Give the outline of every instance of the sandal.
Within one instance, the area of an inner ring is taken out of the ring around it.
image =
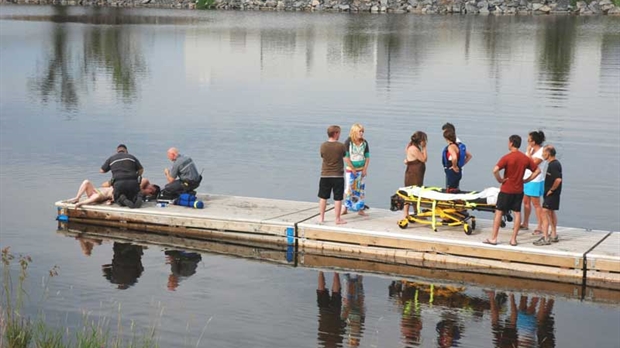
[[[544,246],[549,245],[552,243],[547,239],[546,239],[543,237],[542,237],[539,239],[532,243],[537,246]]]
[[[550,242],[555,243],[559,242],[559,237],[556,235],[555,237],[551,237],[550,240]]]

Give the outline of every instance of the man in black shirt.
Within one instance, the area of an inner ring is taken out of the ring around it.
[[[547,245],[560,240],[557,234],[557,218],[556,211],[559,210],[560,201],[560,197],[562,189],[562,167],[560,162],[555,158],[556,154],[555,148],[551,145],[546,145],[543,150],[543,157],[548,163],[544,187],[543,218],[542,226],[543,236],[533,244],[538,246]],[[549,237],[549,226],[551,229],[551,237]]]
[[[131,208],[139,208],[142,204],[142,199],[139,194],[140,192],[140,177],[143,172],[143,167],[137,158],[127,153],[127,148],[123,143],[117,146],[117,153],[113,155],[105,161],[100,170],[101,173],[105,173],[111,170],[112,174],[112,183],[114,190],[114,201],[123,206],[127,206]]]

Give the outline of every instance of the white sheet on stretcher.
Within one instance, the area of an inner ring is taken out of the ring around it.
[[[489,187],[479,192],[467,193],[446,193],[427,188],[417,186],[401,187],[398,191],[403,191],[407,193],[407,195],[440,201],[454,201],[458,200],[465,201],[472,201],[480,199],[486,199],[487,204],[495,206],[500,189],[495,187]]]

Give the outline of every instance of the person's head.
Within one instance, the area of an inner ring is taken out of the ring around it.
[[[455,133],[456,133],[455,126],[452,124],[448,122],[446,123],[442,126],[442,131],[448,130],[449,129],[453,131]]]
[[[361,124],[355,123],[357,124],[353,124],[350,131],[349,136],[354,142],[356,142],[363,139],[364,133],[364,128]]]
[[[546,160],[550,159],[551,158],[555,158],[556,154],[556,150],[554,146],[552,145],[546,145],[543,150],[543,159]]]
[[[456,143],[456,135],[453,129],[447,129],[443,131],[443,136],[446,141],[450,143]]]
[[[179,152],[177,148],[174,147],[170,147],[172,148],[168,149],[167,154],[168,159],[172,161],[175,161],[179,154]]]
[[[411,137],[411,139],[410,144],[421,148],[422,144],[426,145],[427,141],[427,134],[424,132],[420,131],[416,131]]]
[[[509,138],[509,148],[512,147],[516,149],[519,149],[521,145],[522,140],[520,136],[518,135],[511,135]]]
[[[158,196],[161,190],[159,186],[157,185],[152,184],[148,184],[142,191],[143,194],[147,196]]]
[[[117,153],[127,153],[128,151],[126,145],[122,144],[119,144],[116,149]]]
[[[528,138],[528,142],[538,145],[540,145],[546,140],[545,135],[543,131],[541,130],[537,130],[539,131],[533,131],[529,133]]]
[[[340,126],[336,125],[330,125],[327,130],[327,134],[329,138],[338,138],[339,134],[340,134],[341,130]]]

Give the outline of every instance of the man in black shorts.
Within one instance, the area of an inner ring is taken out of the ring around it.
[[[544,186],[543,219],[542,226],[543,236],[532,244],[539,246],[546,245],[559,241],[557,234],[557,218],[556,211],[559,210],[561,190],[562,190],[562,168],[561,164],[556,158],[556,149],[551,145],[546,145],[543,151],[543,158],[548,162],[548,166]],[[551,236],[549,239],[549,227],[551,227]]]
[[[523,184],[529,182],[540,173],[540,169],[531,158],[518,150],[521,144],[521,137],[518,135],[513,135],[509,137],[508,143],[509,153],[501,158],[493,169],[493,173],[496,179],[501,185],[495,210],[492,237],[482,242],[486,244],[496,245],[502,216],[510,211],[514,211],[514,224],[512,237],[510,241],[510,245],[517,246],[517,235],[520,227],[521,219],[520,212],[523,195]],[[529,169],[532,173],[528,178],[524,180],[525,169]],[[500,177],[499,170],[504,170],[504,176]]]
[[[346,149],[343,143],[338,141],[341,130],[340,126],[333,125],[327,128],[328,140],[323,143],[320,148],[320,154],[323,160],[322,165],[318,196],[320,198],[319,205],[320,214],[319,223],[323,223],[327,202],[333,191],[334,207],[336,217],[335,224],[343,224],[347,223],[341,217],[342,202],[344,195],[344,165],[343,161],[346,153]]]

